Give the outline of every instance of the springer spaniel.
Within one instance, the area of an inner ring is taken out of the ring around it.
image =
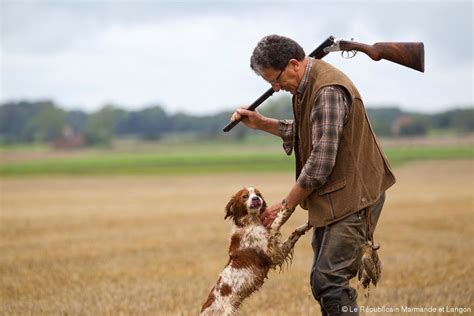
[[[233,315],[243,301],[262,286],[270,269],[274,269],[292,258],[293,248],[298,239],[312,226],[308,223],[297,228],[284,243],[280,241],[280,228],[290,216],[293,210],[282,207],[270,229],[265,228],[260,219],[260,213],[266,209],[266,203],[259,191],[251,186],[237,192],[227,204],[225,217],[233,220],[233,227],[230,240],[229,253],[229,260],[225,268],[220,274],[216,284],[210,292],[207,301],[202,305],[201,315]]]

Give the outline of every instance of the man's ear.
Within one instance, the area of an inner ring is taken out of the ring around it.
[[[230,201],[229,201],[225,209],[226,213],[224,219],[227,219],[229,217],[233,217],[234,213],[233,215],[233,199]]]

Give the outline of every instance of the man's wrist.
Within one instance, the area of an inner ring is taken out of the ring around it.
[[[264,131],[267,132],[276,136],[279,136],[278,125],[278,120],[271,118],[263,116],[262,117],[262,118],[259,130],[260,129]]]

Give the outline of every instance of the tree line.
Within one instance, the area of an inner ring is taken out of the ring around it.
[[[209,139],[223,137],[231,139],[241,139],[253,132],[239,125],[230,133],[222,133],[223,126],[227,124],[232,111],[224,111],[211,115],[199,116],[182,113],[171,114],[165,111],[161,105],[155,105],[139,110],[128,111],[112,105],[107,105],[92,113],[76,110],[64,110],[52,101],[39,101],[33,102],[19,101],[0,104],[0,144],[47,142],[53,142],[70,134],[82,136],[85,145],[108,144],[115,138],[133,138],[147,140],[158,140],[170,135],[180,136],[189,135],[193,137]],[[405,112],[397,107],[381,108],[368,107],[367,111],[376,134],[380,136],[407,136],[424,135],[433,130],[466,133],[474,132],[474,111],[472,107],[456,109],[434,114],[424,114]],[[266,102],[261,108],[262,114],[280,119],[293,117],[289,97],[279,97]]]

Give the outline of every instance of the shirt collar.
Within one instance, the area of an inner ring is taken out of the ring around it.
[[[311,72],[311,70],[313,62],[313,58],[309,56],[308,60],[303,77],[297,89],[297,95],[302,96],[305,91],[306,87],[308,83],[309,75]]]

